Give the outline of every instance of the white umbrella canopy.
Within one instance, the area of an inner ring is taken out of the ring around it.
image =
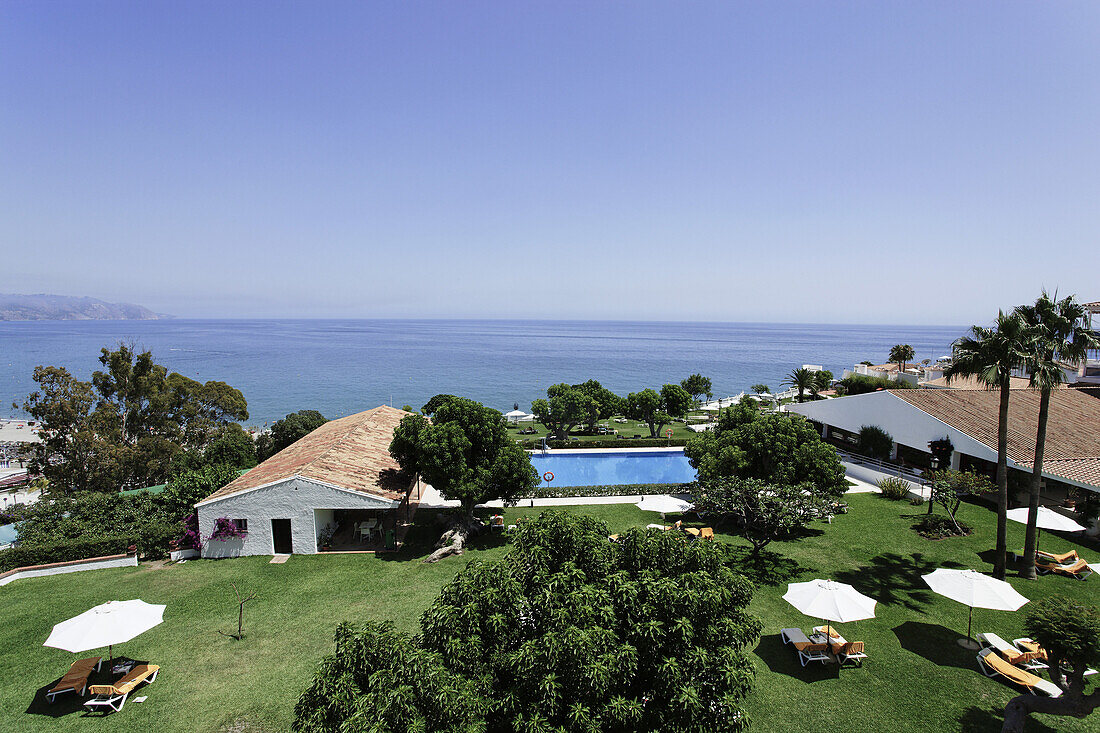
[[[1071,532],[1083,531],[1087,528],[1067,517],[1044,506],[1040,506],[1037,511],[1036,522],[1036,528],[1056,531]],[[1029,507],[1023,507],[1006,512],[1007,519],[1027,525],[1029,517]]]
[[[921,576],[933,591],[950,599],[962,603],[970,608],[967,637],[965,641],[971,645],[976,644],[970,639],[971,633],[973,607],[995,610],[1015,611],[1030,600],[1016,591],[1009,583],[988,576],[971,569],[956,569],[938,568],[934,572]]]
[[[55,625],[44,645],[72,652],[78,652],[126,642],[163,622],[164,605],[147,603],[138,599],[126,601],[109,601],[92,608],[79,615]]]
[[[660,513],[663,517],[667,513],[682,513],[690,510],[694,507],[691,503],[674,497],[669,495],[656,495],[652,496],[645,496],[635,505],[644,511],[652,511]]]
[[[831,580],[816,579],[806,582],[788,584],[788,592],[782,597],[804,615],[838,623],[846,623],[874,617],[877,601],[857,591],[853,586]]]

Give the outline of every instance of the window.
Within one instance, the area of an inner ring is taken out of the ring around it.
[[[234,519],[235,524],[239,530],[247,532],[248,528],[248,519]]]

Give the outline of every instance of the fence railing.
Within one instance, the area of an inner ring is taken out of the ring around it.
[[[861,455],[848,452],[838,448],[837,452],[841,460],[858,465],[869,466],[882,471],[919,484],[925,483],[924,477],[918,472],[905,468],[900,465]]]

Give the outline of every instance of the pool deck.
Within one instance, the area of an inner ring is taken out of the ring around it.
[[[661,447],[632,447],[625,445],[620,448],[598,448],[584,449],[562,448],[551,448],[546,451],[539,449],[527,450],[528,453],[536,456],[541,455],[560,455],[591,454],[640,453],[664,453],[675,452],[682,453],[684,450],[683,446]]]

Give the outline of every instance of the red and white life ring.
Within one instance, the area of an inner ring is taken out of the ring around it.
[[[554,479],[554,475],[552,471],[547,471],[543,474],[542,478],[548,482],[552,482]]]

